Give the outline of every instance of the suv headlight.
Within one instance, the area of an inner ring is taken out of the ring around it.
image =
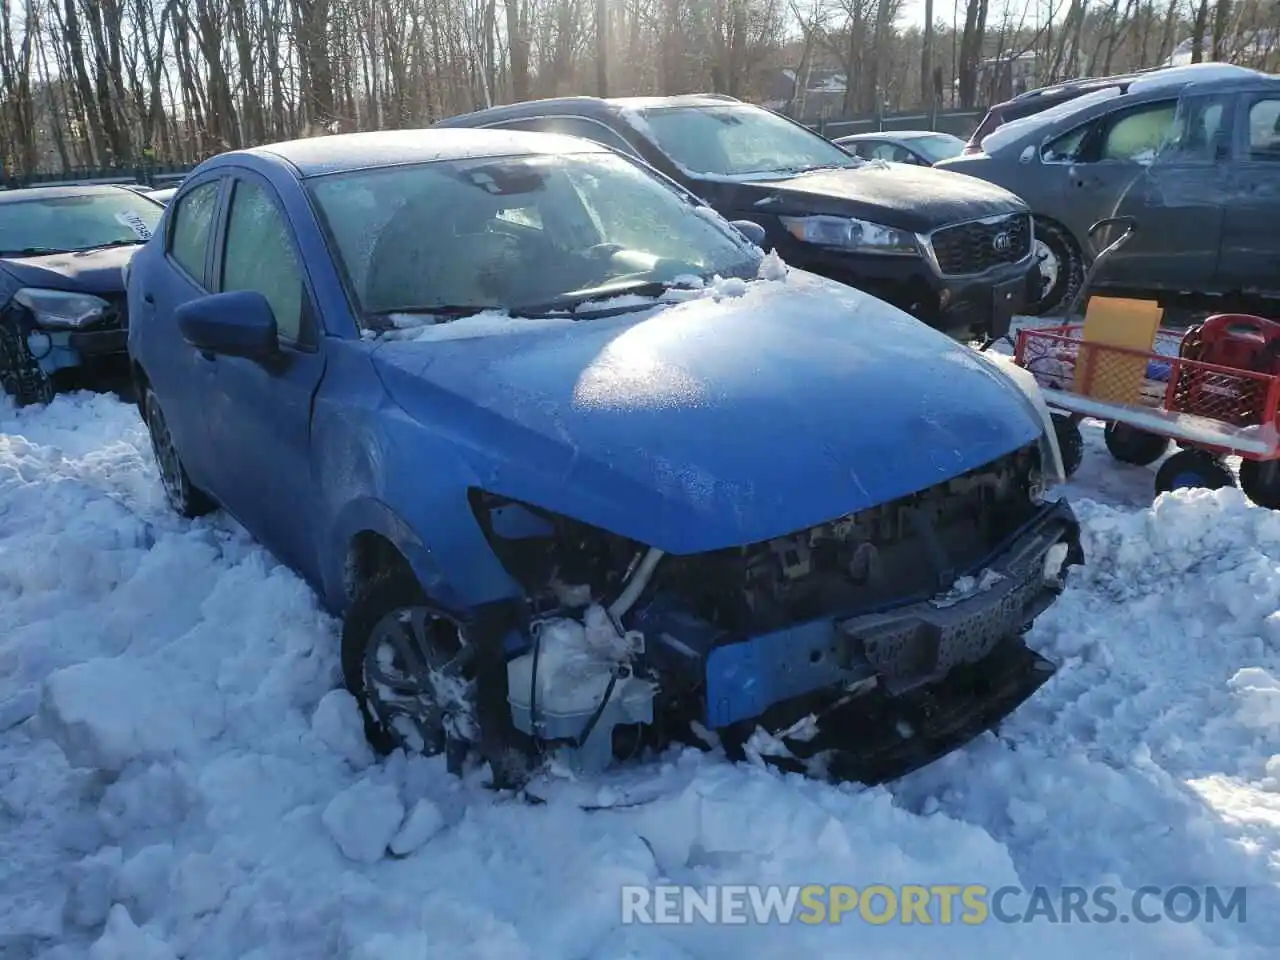
[[[88,294],[33,288],[21,288],[12,299],[32,313],[37,325],[51,329],[79,329],[100,321],[110,308],[110,304],[101,298]]]
[[[825,215],[803,217],[778,217],[784,227],[797,241],[855,252],[896,255],[919,255],[919,246],[914,234],[865,220]]]

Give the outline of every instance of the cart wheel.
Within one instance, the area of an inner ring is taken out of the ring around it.
[[[1239,473],[1239,481],[1241,489],[1252,502],[1262,507],[1273,510],[1280,510],[1280,460],[1262,461],[1242,460]]]
[[[1199,449],[1186,449],[1174,454],[1161,465],[1155,476],[1155,491],[1157,495],[1177,489],[1192,488],[1219,489],[1237,484],[1229,469],[1215,456]]]
[[[1169,439],[1123,423],[1111,422],[1106,425],[1104,439],[1107,448],[1113,458],[1120,462],[1140,466],[1150,465],[1164,455],[1169,445]]]
[[[1053,414],[1052,418],[1056,436],[1062,458],[1065,475],[1069,478],[1075,474],[1081,465],[1084,454],[1084,440],[1077,422],[1067,415]]]

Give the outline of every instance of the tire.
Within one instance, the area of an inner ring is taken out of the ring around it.
[[[1147,466],[1158,460],[1168,451],[1169,439],[1122,423],[1110,422],[1105,426],[1104,441],[1108,450],[1113,458],[1120,462],[1138,466]]]
[[[412,571],[397,566],[374,576],[359,589],[344,618],[341,645],[341,662],[344,684],[359,705],[367,741],[377,753],[384,756],[398,749],[430,757],[451,751],[474,737],[473,723],[469,695],[465,703],[441,707],[439,690],[429,682],[413,677],[406,668],[406,658],[392,650],[391,635],[398,632],[402,641],[408,640],[414,656],[443,674],[456,664],[465,688],[472,679],[466,675],[469,647],[455,620],[430,602]],[[393,657],[389,664],[379,655],[385,651]]]
[[[1034,222],[1036,245],[1035,254],[1040,263],[1042,276],[1040,297],[1029,302],[1025,308],[1026,314],[1034,316],[1050,315],[1062,308],[1076,293],[1083,282],[1084,274],[1083,258],[1078,245],[1065,228],[1052,221],[1036,216]]]
[[[143,394],[143,407],[154,456],[168,503],[175,512],[184,518],[192,519],[209,514],[217,509],[216,503],[206,494],[192,483],[173,441],[162,410],[154,393],[148,389]]]
[[[1258,506],[1273,510],[1280,510],[1280,461],[1264,461],[1242,460],[1239,472],[1239,481],[1241,489],[1248,498]]]
[[[1157,496],[1175,489],[1193,488],[1218,489],[1236,486],[1236,481],[1230,471],[1217,457],[1204,451],[1193,449],[1186,449],[1174,454],[1161,465],[1155,476],[1155,491]]]
[[[1069,479],[1077,472],[1082,463],[1084,455],[1084,440],[1078,424],[1069,417],[1059,414],[1053,414],[1052,418],[1056,436],[1062,458],[1065,476]]]

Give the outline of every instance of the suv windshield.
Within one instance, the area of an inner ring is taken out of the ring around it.
[[[47,196],[13,200],[0,204],[0,254],[72,252],[119,244],[143,243],[153,234],[164,211],[163,207],[130,191],[121,190],[103,193]]]
[[[435,162],[326,175],[311,180],[307,186],[327,225],[333,250],[352,300],[366,327],[385,326],[376,318],[401,311],[462,315],[487,309],[533,312],[573,307],[579,302],[631,292],[656,293],[665,285],[686,277],[754,276],[761,254],[720,219],[626,159],[608,152],[557,156],[539,155]]]
[[[642,110],[639,115],[650,137],[680,167],[694,175],[736,177],[760,174],[785,174],[820,168],[861,166],[862,162],[819,135],[766,110],[746,103],[725,106],[661,107]]]

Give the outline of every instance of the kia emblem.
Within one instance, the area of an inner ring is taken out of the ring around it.
[[[1012,239],[1009,231],[1004,231],[995,235],[992,240],[992,246],[995,251],[999,253],[1006,253],[1012,248]]]

